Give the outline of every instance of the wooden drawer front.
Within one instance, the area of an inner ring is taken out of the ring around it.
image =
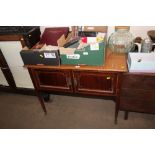
[[[105,94],[103,95],[110,94],[114,94],[116,90],[116,80],[117,76],[115,74],[111,74],[99,72],[85,72],[75,71],[73,75],[74,75],[74,78],[75,92],[81,93],[94,94],[100,95],[101,94]]]
[[[122,88],[126,88],[137,89],[154,90],[155,90],[155,74],[124,74],[123,77]]]
[[[37,87],[40,89],[50,90],[57,91],[72,91],[72,88],[70,72],[69,71],[53,70],[35,70],[35,75],[37,79],[36,78],[37,82]]]

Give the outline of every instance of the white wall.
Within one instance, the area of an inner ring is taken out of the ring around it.
[[[0,41],[0,48],[8,64],[13,76],[17,87],[32,88],[33,88],[33,85],[29,74],[27,69],[22,66],[24,65],[22,59],[20,55],[20,51],[22,50],[22,46],[20,42],[21,41]],[[0,74],[0,83],[2,80],[5,86],[6,82],[4,82],[4,78],[2,74]]]
[[[139,36],[143,38],[147,37],[147,31],[151,30],[155,30],[155,26],[131,26],[130,29],[130,31],[134,36],[135,37]],[[114,33],[114,26],[109,26],[108,29],[108,37],[113,31]]]
[[[0,70],[0,85],[9,86],[9,85],[1,69]]]
[[[130,27],[130,31],[135,37],[139,36],[143,38],[147,37],[147,31],[150,30],[155,30],[155,26],[132,26]],[[108,36],[110,36],[110,34],[114,32],[114,26],[108,26]],[[43,32],[45,28],[45,26],[41,26],[40,28],[42,33]]]

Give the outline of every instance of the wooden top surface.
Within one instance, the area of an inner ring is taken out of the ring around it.
[[[111,50],[107,48],[106,50],[106,54],[105,63],[103,66],[92,66],[80,65],[82,66],[78,65],[77,66],[75,65],[67,65],[53,66],[37,65],[25,65],[24,67],[31,68],[35,68],[42,69],[40,68],[44,69],[42,68],[51,69],[66,69],[83,70],[87,70],[98,71],[102,71],[119,72],[126,72],[128,71],[127,66],[126,60],[126,56],[127,55],[123,54],[112,53]]]

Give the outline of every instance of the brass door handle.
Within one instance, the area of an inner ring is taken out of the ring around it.
[[[74,78],[74,85],[77,86],[77,80],[78,79]]]
[[[109,80],[112,78],[109,76],[107,76],[106,79]]]
[[[67,85],[70,86],[71,86],[71,80],[68,76],[67,81]]]

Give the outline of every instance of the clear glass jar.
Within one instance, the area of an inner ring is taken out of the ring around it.
[[[113,52],[122,53],[126,53],[130,52],[130,51],[132,48],[134,44],[133,39],[134,39],[131,33],[129,32],[130,28],[129,26],[116,26],[115,28],[115,32],[111,34],[110,38],[109,36],[108,44],[111,49]]]

